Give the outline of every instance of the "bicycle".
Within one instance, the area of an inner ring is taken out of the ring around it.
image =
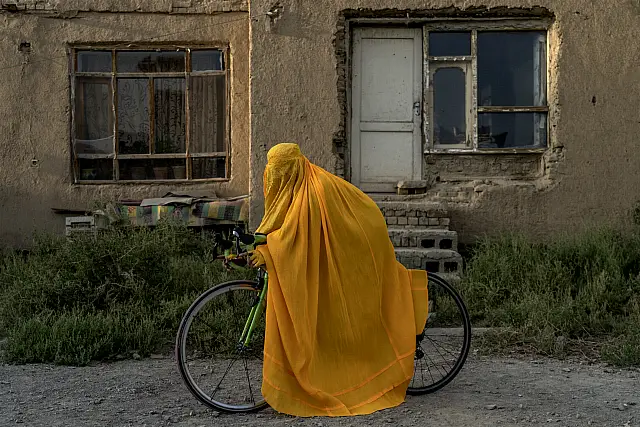
[[[219,284],[206,291],[195,300],[186,312],[180,324],[176,339],[176,358],[181,376],[190,392],[202,403],[219,411],[229,413],[252,412],[263,409],[268,405],[260,394],[262,375],[262,352],[264,345],[264,313],[268,283],[268,275],[264,268],[258,268],[256,280],[235,280]],[[414,374],[407,391],[408,395],[420,395],[435,392],[451,382],[463,367],[469,351],[471,339],[471,328],[469,315],[462,299],[452,286],[436,274],[428,273],[429,313],[424,331],[416,337],[416,351],[414,359]],[[246,255],[258,245],[266,243],[266,236],[246,234],[236,227],[233,231],[234,241],[223,239],[221,235],[216,235],[216,250],[221,247],[224,253],[215,258],[223,261],[227,268],[246,269]],[[240,373],[231,373],[231,369],[241,359]],[[441,358],[443,362],[440,366],[432,362],[435,357]],[[205,326],[198,326],[195,320],[202,320]],[[230,380],[230,385],[222,385],[226,378]],[[418,380],[422,380],[422,385],[415,385]],[[243,389],[249,395],[241,396]],[[456,319],[461,322],[456,327]],[[245,385],[239,383],[246,380]]]

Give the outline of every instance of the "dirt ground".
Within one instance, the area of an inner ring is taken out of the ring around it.
[[[318,427],[347,426],[487,426],[506,425],[611,426],[640,426],[640,370],[619,370],[600,365],[561,362],[553,360],[525,360],[470,356],[463,370],[454,382],[435,394],[408,398],[400,407],[359,418],[321,418],[303,419],[280,415],[269,409],[257,414],[241,415],[221,415],[202,406],[189,393],[182,383],[172,358],[156,358],[137,361],[126,361],[80,368],[41,365],[15,366],[0,365],[0,426],[22,425],[33,426],[189,426],[303,426]]]

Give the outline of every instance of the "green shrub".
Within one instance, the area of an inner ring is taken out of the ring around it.
[[[165,331],[158,328],[153,314],[131,308],[134,310],[115,310],[108,312],[87,313],[77,310],[57,314],[52,313],[33,317],[22,322],[10,331],[5,352],[8,359],[14,362],[24,363],[41,362],[53,362],[61,364],[84,365],[93,360],[107,359],[135,351],[142,355],[149,355],[163,340]]]
[[[7,338],[4,359],[10,362],[51,362],[67,364],[85,364],[92,360],[102,360],[136,352],[142,355],[165,349],[173,340],[181,317],[198,294],[219,282],[240,278],[240,273],[229,273],[214,259],[212,238],[194,233],[182,225],[165,222],[154,229],[127,227],[103,232],[97,239],[89,235],[79,235],[69,239],[57,236],[45,235],[38,236],[29,255],[5,254],[0,269],[0,335]]]
[[[476,248],[468,263],[461,287],[475,326],[508,327],[516,333],[506,341],[515,340],[532,346],[544,354],[563,355],[568,347],[557,344],[563,340],[581,340],[594,338],[617,337],[603,355],[617,354],[612,348],[626,343],[623,332],[627,326],[631,326],[633,317],[639,313],[638,306],[635,302],[640,294],[640,236],[635,233],[626,234],[610,229],[601,229],[574,236],[563,236],[548,244],[535,244],[520,236],[507,236],[482,241]],[[635,358],[625,359],[627,364],[640,364],[637,350]],[[633,354],[632,348],[623,354]]]
[[[102,233],[97,240],[91,236],[76,236],[70,239],[47,235],[38,236],[29,255],[5,251],[0,254],[0,337],[5,337],[4,360],[15,363],[48,362],[81,365],[97,360],[129,357],[135,352],[142,356],[165,350],[172,345],[181,317],[199,293],[219,282],[241,278],[242,274],[228,272],[213,260],[213,242],[209,237],[194,233],[183,226],[166,222],[154,229],[125,227]],[[475,340],[489,350],[518,347],[554,356],[565,356],[576,342],[604,341],[601,354],[605,360],[621,366],[640,365],[640,232],[622,233],[608,228],[573,236],[562,236],[547,244],[534,243],[519,235],[483,240],[471,254],[460,289],[471,314],[474,326],[506,327],[507,332],[489,334]]]
[[[627,334],[621,335],[612,340],[604,346],[602,353],[604,360],[615,365],[624,367],[627,366],[640,366],[640,334],[637,330],[634,332],[630,332]]]

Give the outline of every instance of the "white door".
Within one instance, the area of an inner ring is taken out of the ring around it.
[[[351,159],[351,179],[353,184],[368,192],[385,192],[394,191],[398,181],[421,179],[422,171],[421,105],[422,93],[422,29],[402,28],[361,28],[354,30],[352,86]]]

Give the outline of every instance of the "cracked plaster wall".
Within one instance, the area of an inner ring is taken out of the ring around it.
[[[508,11],[507,7],[549,11],[554,17],[550,55],[550,106],[552,113],[550,149],[543,155],[514,156],[510,155],[475,157],[438,156],[425,162],[444,180],[459,181],[490,178],[473,192],[471,203],[448,203],[452,228],[460,233],[463,241],[487,233],[518,230],[533,236],[544,237],[562,231],[576,231],[589,225],[623,221],[638,195],[636,189],[640,184],[640,158],[637,154],[637,136],[640,132],[640,110],[636,107],[640,94],[640,69],[637,65],[640,49],[640,8],[636,0],[614,0],[603,2],[580,0],[465,0],[395,1],[391,11],[389,2],[381,0],[335,1],[318,6],[317,2],[280,0],[281,15],[276,19],[268,16],[276,1],[259,0],[250,2],[251,27],[252,167],[252,226],[257,225],[262,214],[261,203],[254,203],[261,197],[262,175],[267,150],[280,141],[297,141],[311,160],[333,172],[348,175],[348,150],[344,128],[346,71],[343,67],[345,12],[364,11],[374,16],[390,13],[428,14],[437,9],[446,10],[456,7],[467,12]]]
[[[80,1],[18,2],[37,6],[41,3],[55,6],[55,10],[41,12],[37,9],[13,12],[7,9],[9,1],[2,0],[4,11],[0,11],[0,144],[0,245],[25,245],[35,230],[64,231],[64,219],[52,213],[51,208],[88,209],[94,200],[135,199],[161,196],[170,191],[201,191],[223,195],[248,194],[249,142],[249,60],[248,13],[244,11],[209,14],[205,13],[175,14],[168,13],[168,4],[190,4],[194,7],[234,3],[200,1],[182,2],[144,1],[128,2],[130,7],[122,6],[127,2],[103,1]],[[70,94],[66,46],[73,43],[124,42],[150,42],[178,44],[221,42],[229,45],[231,53],[231,178],[228,182],[187,185],[135,184],[103,185],[73,185],[70,158]],[[135,10],[144,10],[150,13],[127,13],[135,2]],[[117,14],[77,10],[116,10]],[[24,41],[30,43],[30,49],[20,50],[19,45]]]
[[[489,232],[518,230],[541,237],[560,231],[575,231],[592,224],[622,220],[636,199],[640,178],[640,156],[636,156],[640,117],[637,101],[640,97],[640,69],[637,65],[640,50],[640,4],[637,0],[611,0],[603,3],[584,0],[398,0],[391,11],[388,1],[377,0],[318,2],[298,0],[211,1],[207,0],[45,0],[0,0],[0,68],[4,68],[0,88],[0,135],[0,242],[22,242],[32,230],[62,226],[48,209],[53,206],[81,207],[90,199],[157,195],[176,186],[72,186],[69,168],[69,92],[65,48],[67,43],[99,41],[144,41],[160,33],[175,32],[172,42],[226,40],[231,44],[234,69],[232,75],[232,157],[237,173],[229,183],[184,188],[212,188],[225,194],[253,193],[251,225],[256,227],[262,215],[262,173],[268,148],[281,141],[297,141],[311,160],[337,174],[348,175],[348,145],[343,124],[347,73],[341,62],[341,40],[347,11],[428,13],[454,6],[467,11],[512,7],[522,8],[543,7],[554,15],[551,73],[551,100],[552,111],[551,147],[544,156],[506,162],[507,156],[493,157],[490,162],[443,156],[425,161],[444,181],[489,178],[473,188],[471,203],[450,203],[451,228],[460,232],[463,240]],[[251,18],[199,29],[248,11]],[[32,52],[28,60],[17,48],[22,40],[31,42]],[[516,180],[489,179],[500,171]],[[283,12],[275,19],[267,14],[275,9]],[[39,167],[31,167],[31,159],[39,158]]]

